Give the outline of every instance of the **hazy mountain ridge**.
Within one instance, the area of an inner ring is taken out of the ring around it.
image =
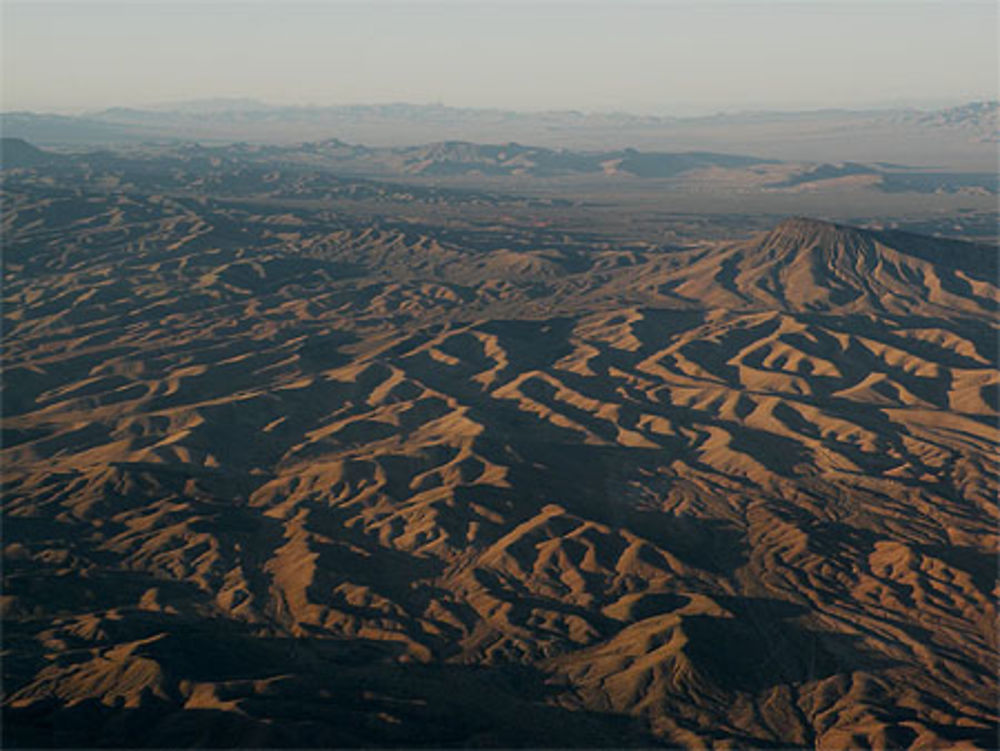
[[[996,102],[988,102],[930,111],[906,109],[723,113],[698,117],[637,116],[624,113],[528,112],[403,104],[290,107],[243,101],[214,100],[142,109],[119,107],[72,117],[32,113],[2,113],[0,119],[4,134],[43,144],[124,143],[163,139],[200,140],[217,142],[250,141],[281,143],[323,140],[332,137],[384,146],[406,146],[440,140],[535,143],[550,148],[570,147],[588,150],[616,150],[633,147],[648,151],[696,151],[752,153],[768,159],[825,161],[839,160],[868,161],[883,160],[957,169],[984,171],[997,160],[988,143],[996,133]],[[850,135],[863,130],[874,151]]]
[[[908,118],[924,126],[935,128],[957,128],[969,131],[982,140],[995,142],[1000,136],[1000,102],[996,101],[971,102],[964,105],[928,112],[908,114]]]
[[[779,191],[870,189],[887,193],[996,194],[999,188],[996,173],[927,172],[893,164],[822,164],[787,162],[744,155],[706,152],[645,152],[635,149],[595,152],[530,146],[516,143],[490,144],[450,141],[410,147],[373,147],[331,139],[321,141],[290,145],[237,144],[205,147],[199,144],[160,144],[115,151],[60,153],[57,160],[66,170],[98,168],[118,173],[116,179],[151,172],[162,175],[170,162],[203,175],[228,175],[226,182],[236,188],[235,174],[244,182],[241,193],[259,190],[268,170],[293,170],[309,182],[364,178],[425,181],[419,184],[468,186],[464,179],[517,180],[516,189],[526,189],[525,179],[547,180],[584,178],[614,186],[624,180],[667,180],[679,188],[737,190],[756,192]],[[503,183],[484,182],[484,188],[503,189]],[[174,180],[180,184],[183,173],[177,173]],[[12,162],[7,167],[27,166]]]
[[[996,101],[980,101],[936,109],[894,108],[871,108],[865,109],[831,108],[808,110],[750,110],[686,116],[639,114],[617,111],[550,110],[544,111],[524,111],[495,108],[457,107],[441,104],[416,104],[404,102],[340,105],[276,105],[252,99],[227,99],[221,98],[162,104],[152,108],[132,107],[119,107],[89,112],[84,116],[99,120],[127,122],[157,114],[183,117],[226,116],[267,117],[280,116],[310,118],[349,116],[391,116],[409,120],[429,119],[439,121],[473,118],[518,119],[538,119],[553,123],[564,122],[588,122],[618,125],[658,125],[675,123],[679,121],[805,119],[851,115],[899,117],[912,118],[930,125],[980,123],[994,117],[1000,104]]]

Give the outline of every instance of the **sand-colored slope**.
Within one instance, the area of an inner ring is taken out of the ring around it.
[[[758,239],[711,255],[672,276],[671,285],[674,294],[727,308],[739,304],[804,311],[873,312],[909,315],[930,315],[961,311],[977,314],[989,313],[1000,301],[1000,291],[997,286],[997,255],[990,249],[945,241],[928,244],[928,239],[902,233],[876,233],[809,219],[789,219]]]
[[[996,375],[995,285],[980,248],[947,245],[935,259],[932,240],[897,239],[796,219],[747,244],[664,252],[621,250],[631,263],[594,267],[617,253],[508,230],[505,237],[327,223],[308,210],[97,196],[39,203],[10,219],[4,293],[4,703],[9,739],[31,745],[131,745],[148,736],[164,745],[580,745],[989,747],[995,738]]]

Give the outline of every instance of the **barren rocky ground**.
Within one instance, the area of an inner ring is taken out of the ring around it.
[[[673,246],[581,232],[548,217],[545,206],[477,194],[341,180],[303,198],[300,178],[218,163],[194,178],[177,165],[116,171],[42,164],[5,172],[3,190],[3,743],[10,746],[584,746],[992,748],[997,741],[997,265],[995,247],[793,217],[739,239],[689,237]],[[480,220],[459,224],[426,206],[474,204]],[[363,212],[323,203],[344,194],[370,208]],[[504,215],[531,210],[544,221],[510,223]]]

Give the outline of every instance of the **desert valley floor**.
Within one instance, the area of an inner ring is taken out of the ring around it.
[[[318,199],[292,173],[220,165],[207,157],[203,172],[176,177],[188,164],[106,173],[88,164],[27,166],[4,175],[3,328],[4,746],[582,746],[991,748],[997,743],[997,266],[995,246],[798,218],[779,219],[734,238],[707,233],[666,243],[581,230],[558,220],[559,202],[332,178]]]

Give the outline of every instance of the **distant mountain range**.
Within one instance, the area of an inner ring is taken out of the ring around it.
[[[1000,101],[983,101],[970,103],[955,107],[927,112],[906,113],[903,118],[928,127],[953,128],[964,128],[979,134],[986,140],[997,141],[1000,133]]]
[[[248,98],[213,98],[168,103],[137,108],[116,107],[90,111],[81,116],[92,120],[129,124],[146,121],[161,122],[165,119],[262,119],[279,118],[315,120],[362,117],[390,117],[413,121],[505,120],[532,120],[563,123],[614,124],[654,126],[673,123],[717,121],[739,122],[807,119],[863,115],[868,116],[895,116],[923,123],[941,125],[995,125],[1000,101],[979,101],[946,108],[928,110],[913,108],[871,108],[863,109],[829,108],[814,110],[747,110],[690,116],[673,116],[638,114],[620,111],[592,112],[577,110],[522,111],[496,108],[455,107],[442,104],[418,104],[403,102],[371,104],[323,105],[276,105]]]
[[[996,158],[992,148],[998,134],[998,102],[977,102],[941,110],[824,110],[797,112],[747,112],[685,118],[571,111],[523,112],[400,103],[368,105],[318,106],[275,106],[242,98],[184,102],[141,109],[118,107],[72,116],[30,112],[0,113],[3,135],[45,145],[116,144],[171,141],[289,143],[335,138],[381,146],[401,146],[440,141],[511,142],[532,143],[552,148],[618,150],[633,147],[645,150],[755,153],[767,158],[870,161],[883,160],[967,169]]]
[[[574,175],[625,175],[647,178],[662,178],[673,177],[693,170],[714,167],[736,168],[773,163],[777,161],[748,156],[708,152],[665,153],[661,152],[641,152],[635,149],[593,152],[522,145],[518,143],[494,144],[479,144],[462,141],[448,141],[419,146],[395,148],[374,148],[350,145],[335,139],[328,141],[302,145],[301,151],[334,162],[339,169],[363,174],[414,175],[444,177],[464,175],[554,177]]]
[[[480,144],[463,141],[446,141],[407,147],[372,147],[333,139],[289,145],[254,145],[243,143],[208,146],[189,143],[95,151],[93,145],[77,145],[72,153],[43,150],[20,138],[4,137],[0,146],[0,165],[5,169],[39,169],[64,173],[102,171],[119,179],[145,181],[150,170],[178,170],[177,179],[221,179],[235,169],[241,177],[234,182],[231,175],[224,179],[235,194],[267,193],[269,173],[300,174],[307,194],[325,195],[332,181],[344,178],[393,181],[468,188],[470,184],[525,187],[535,180],[585,180],[590,186],[616,186],[625,181],[668,180],[670,187],[795,193],[814,190],[873,189],[888,193],[955,193],[989,195],[999,192],[995,171],[958,172],[926,171],[895,164],[846,162],[822,163],[784,161],[754,156],[704,151],[642,151],[632,148],[596,151],[547,148],[516,143]]]

